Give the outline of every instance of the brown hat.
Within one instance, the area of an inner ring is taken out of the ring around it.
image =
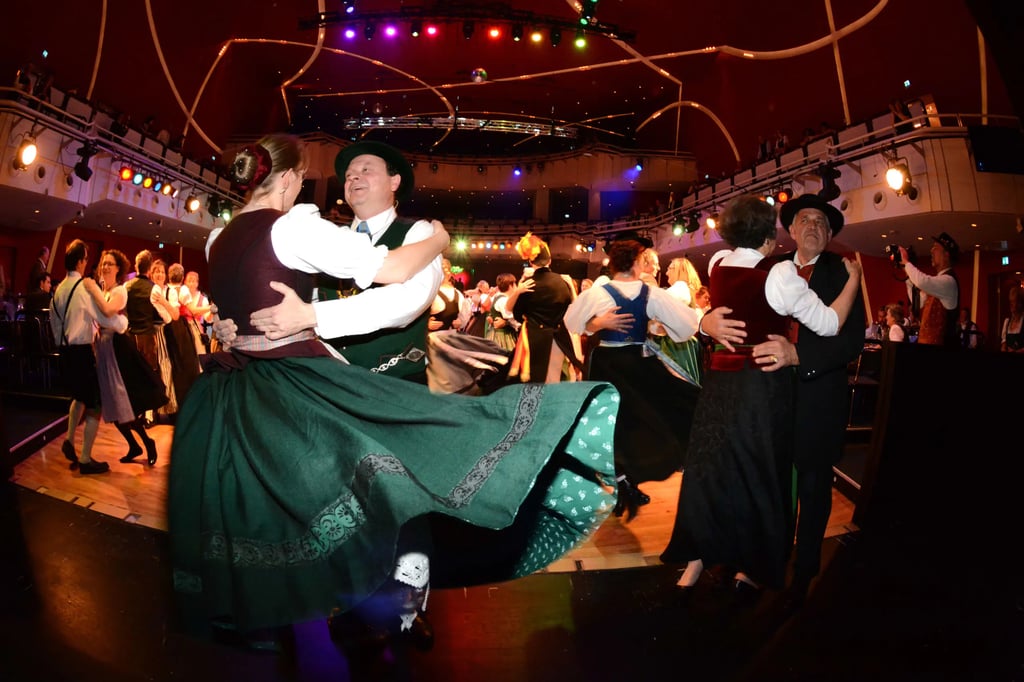
[[[946,232],[942,232],[937,236],[933,236],[932,239],[943,247],[950,256],[952,262],[956,262],[959,255],[959,247],[955,240]]]
[[[815,194],[803,194],[783,204],[780,210],[780,220],[782,225],[788,232],[791,224],[797,212],[802,209],[811,208],[821,211],[826,215],[833,238],[840,232],[844,225],[844,216],[840,211],[822,198]]]

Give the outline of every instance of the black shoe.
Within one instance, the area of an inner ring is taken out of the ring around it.
[[[432,626],[421,611],[416,615],[410,627],[400,631],[400,635],[421,651],[428,651],[432,648],[434,641],[434,632]]]
[[[650,496],[646,494],[637,487],[634,487],[637,498],[639,506],[643,506],[649,504],[651,500]]]
[[[110,468],[108,463],[94,460],[90,460],[89,462],[83,462],[79,464],[79,472],[84,475],[93,474],[97,474],[109,472]]]
[[[139,456],[143,453],[142,449],[137,447],[131,448],[127,454],[119,459],[119,462],[124,463],[128,463],[133,462],[135,458]]]
[[[147,455],[147,461],[150,466],[154,466],[157,461],[158,456],[157,453],[155,440],[151,438],[145,442],[145,447]]]
[[[80,465],[73,445],[69,440],[65,440],[62,445],[62,451],[65,457],[70,463],[70,469],[75,470]]]
[[[637,490],[628,479],[624,478],[618,481],[618,493],[616,505],[613,510],[615,517],[621,517],[624,512],[626,516],[625,521],[628,522],[634,518],[638,512],[639,507],[642,504]]]

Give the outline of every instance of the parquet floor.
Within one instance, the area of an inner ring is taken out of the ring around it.
[[[93,454],[94,458],[109,463],[111,470],[108,474],[84,476],[70,469],[60,449],[63,437],[52,441],[17,465],[12,481],[25,488],[48,495],[96,512],[159,530],[167,530],[166,495],[174,426],[156,425],[148,431],[157,443],[159,459],[154,467],[149,467],[141,456],[136,463],[122,464],[118,460],[128,449],[118,431],[110,424],[101,424]],[[674,521],[681,475],[675,474],[664,481],[646,483],[641,487],[653,500],[632,520],[628,522],[611,516],[593,537],[562,559],[548,567],[547,572],[632,568],[660,564],[658,557],[668,540]],[[852,524],[854,504],[834,488],[832,513],[826,536],[841,535],[855,529]],[[76,449],[81,449],[82,432],[78,428],[75,441]]]

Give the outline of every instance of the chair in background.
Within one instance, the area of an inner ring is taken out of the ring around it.
[[[24,319],[20,320],[23,349],[23,361],[20,376],[23,384],[25,380],[25,372],[27,368],[29,378],[39,377],[42,389],[52,389],[55,376],[59,374],[59,355],[55,346],[48,321],[45,315],[33,314],[27,314]]]
[[[881,356],[882,346],[872,343],[865,345],[857,359],[852,364],[851,371],[848,382],[850,387],[850,409],[847,430],[871,430],[874,413],[874,408],[877,398],[881,365]]]

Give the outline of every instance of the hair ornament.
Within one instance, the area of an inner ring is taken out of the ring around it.
[[[250,190],[262,184],[269,176],[272,170],[273,164],[269,151],[263,146],[259,144],[245,145],[238,153],[232,168],[236,184],[244,191]]]
[[[528,231],[515,245],[515,249],[522,259],[532,263],[540,253],[543,245],[543,240]]]

